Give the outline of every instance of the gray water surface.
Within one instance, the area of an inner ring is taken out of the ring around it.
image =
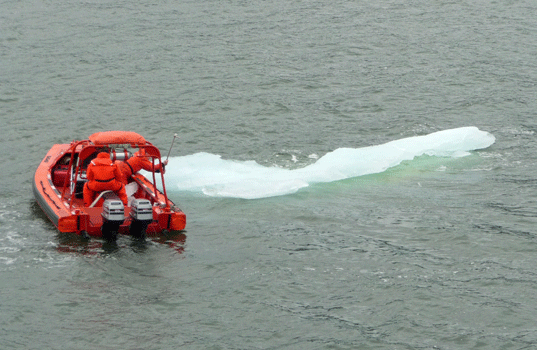
[[[158,1],[0,1],[0,147],[4,159],[0,171],[0,348],[11,349],[529,349],[537,347],[536,203],[535,199],[536,151],[535,123],[537,67],[537,4],[531,1],[377,1]],[[86,138],[100,129],[138,131],[167,154],[174,132],[180,135],[171,153],[172,158],[204,151],[237,161],[252,160],[262,165],[297,169],[314,163],[316,158],[341,147],[359,148],[461,126],[475,126],[496,136],[496,144],[462,158],[420,157],[379,174],[310,186],[290,195],[252,200],[211,197],[167,188],[171,199],[187,213],[187,230],[181,234],[140,243],[121,236],[116,246],[58,233],[42,213],[32,196],[31,183],[35,169],[51,144]]]

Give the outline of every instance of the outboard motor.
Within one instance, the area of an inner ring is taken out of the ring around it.
[[[109,241],[113,241],[117,238],[117,234],[120,226],[125,220],[124,210],[124,206],[121,200],[115,199],[106,199],[103,204],[103,209],[102,214],[103,220],[103,224],[101,228],[102,234],[105,239]]]
[[[130,232],[131,236],[138,238],[144,238],[146,230],[148,226],[153,220],[153,209],[150,201],[146,199],[134,199],[131,205],[131,210],[130,214],[132,221],[130,228]]]

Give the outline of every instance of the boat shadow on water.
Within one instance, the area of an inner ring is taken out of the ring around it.
[[[165,245],[173,249],[179,254],[183,253],[185,248],[186,236],[184,232],[179,232],[145,238],[136,238],[120,234],[116,240],[109,240],[83,237],[74,233],[60,233],[56,234],[56,240],[58,243],[56,250],[61,253],[72,253],[86,255],[106,255],[114,253],[122,249],[126,248],[136,253],[145,253],[154,243]]]

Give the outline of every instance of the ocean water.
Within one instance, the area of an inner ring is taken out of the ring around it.
[[[4,159],[0,174],[0,349],[534,349],[537,345],[536,164],[537,4],[531,1],[308,1],[108,1],[0,1],[0,145]],[[120,236],[116,245],[57,232],[36,204],[31,191],[32,175],[50,145],[82,139],[101,129],[138,131],[168,155],[174,133],[178,134],[171,152],[165,179],[169,196],[187,215],[186,231],[141,242]]]

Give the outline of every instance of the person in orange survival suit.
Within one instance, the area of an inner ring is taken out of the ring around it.
[[[112,190],[118,195],[125,206],[127,206],[128,200],[125,187],[121,181],[122,176],[121,171],[117,165],[111,161],[109,153],[104,152],[100,152],[95,159],[92,160],[87,169],[87,176],[88,182],[84,185],[83,194],[84,202],[85,206],[90,206],[94,199],[97,192],[108,190]]]
[[[141,149],[133,155],[134,156],[128,159],[124,162],[119,160],[117,163],[121,171],[122,175],[121,181],[124,185],[128,184],[130,177],[135,174],[141,170],[152,171],[153,167],[153,164],[145,154],[145,149]],[[155,165],[154,169],[156,173],[157,172],[165,172],[165,165],[167,165],[167,161],[164,161],[163,163]]]

